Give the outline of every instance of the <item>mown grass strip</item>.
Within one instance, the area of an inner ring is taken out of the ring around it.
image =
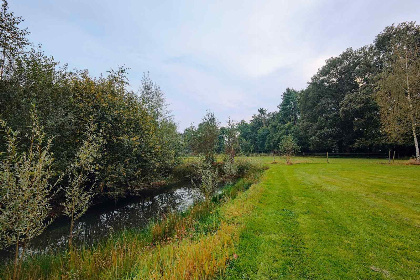
[[[377,160],[333,159],[331,164],[321,163],[302,163],[289,166],[282,164],[270,165],[262,183],[262,195],[251,215],[245,218],[245,226],[240,236],[237,253],[238,257],[228,268],[223,279],[387,279],[415,279],[420,273],[419,267],[420,259],[419,225],[420,209],[420,169],[416,166],[379,164]]]

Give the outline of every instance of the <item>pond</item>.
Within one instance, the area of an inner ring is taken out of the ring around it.
[[[110,201],[93,206],[76,222],[73,232],[73,243],[77,245],[92,245],[108,237],[113,233],[126,229],[143,228],[151,221],[160,218],[167,213],[172,212],[183,212],[196,202],[203,199],[203,196],[199,189],[187,184],[182,185],[177,185],[159,190],[144,192],[139,196],[127,198],[117,201]],[[68,218],[60,218],[55,221],[39,236],[30,242],[25,251],[26,254],[44,254],[67,246],[70,227]],[[0,251],[0,263],[12,258],[14,253],[13,248],[6,250]]]

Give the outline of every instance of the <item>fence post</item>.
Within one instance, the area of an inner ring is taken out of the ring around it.
[[[395,156],[395,151],[394,149],[393,156],[393,162],[394,164]]]
[[[329,163],[328,151],[327,154],[327,163]]]
[[[388,162],[390,165],[391,155],[391,151],[389,148],[389,153]]]

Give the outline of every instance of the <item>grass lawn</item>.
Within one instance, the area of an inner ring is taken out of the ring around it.
[[[325,159],[302,159],[295,159],[295,165],[272,164],[263,177],[261,182],[250,190],[259,189],[259,195],[252,201],[246,202],[254,204],[254,210],[242,220],[243,226],[236,249],[237,258],[233,260],[221,279],[412,279],[420,279],[420,166],[409,166],[401,164],[387,165],[387,161],[360,159],[330,159],[330,164],[325,163]],[[268,163],[273,159],[269,157],[258,159]]]

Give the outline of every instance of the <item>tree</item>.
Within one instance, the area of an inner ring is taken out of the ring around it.
[[[237,124],[237,129],[239,133],[239,146],[241,153],[245,154],[249,154],[254,152],[255,151],[254,147],[252,143],[252,136],[251,125],[249,124],[244,120],[243,120]]]
[[[235,162],[235,158],[237,150],[239,149],[238,132],[236,124],[229,117],[227,125],[225,128],[224,139],[224,150],[225,156],[224,163],[223,167],[225,175],[229,180],[233,178],[236,174],[237,170]]]
[[[292,136],[290,135],[288,135],[284,137],[283,138],[279,145],[279,149],[280,153],[286,156],[286,160],[287,164],[291,164],[291,158],[294,154],[300,150],[300,148],[296,143]]]
[[[388,41],[388,50],[384,58],[383,71],[379,76],[378,85],[378,90],[376,94],[376,99],[380,107],[381,117],[383,128],[391,141],[398,143],[404,143],[410,133],[414,142],[416,157],[416,161],[420,162],[419,146],[417,136],[420,126],[418,122],[420,115],[420,26],[412,22],[400,24],[396,26],[387,27],[376,39],[376,44],[380,47],[386,37]]]
[[[143,73],[142,84],[139,92],[140,100],[144,107],[146,107],[151,115],[157,120],[160,121],[169,117],[169,113],[164,95],[162,91],[159,86],[152,81],[148,73]]]
[[[282,102],[278,106],[279,112],[274,112],[269,114],[268,124],[269,132],[266,138],[266,142],[265,147],[267,151],[272,151],[273,155],[278,149],[280,141],[284,136],[289,135],[296,135],[296,130],[300,115],[299,110],[299,94],[301,93],[293,89],[287,88],[282,97]]]
[[[8,4],[6,0],[3,0],[0,10],[0,50],[1,54],[0,61],[0,80],[2,80],[9,67],[13,66],[14,60],[24,47],[28,45],[29,43],[26,37],[29,33],[26,29],[20,29],[19,24],[24,20],[20,17],[15,17],[13,12],[8,12]]]
[[[70,218],[70,226],[69,243],[70,253],[72,250],[73,229],[75,221],[83,215],[89,207],[94,194],[91,190],[95,184],[91,182],[92,174],[98,169],[97,162],[101,155],[100,152],[103,142],[101,135],[96,132],[96,128],[92,123],[87,129],[85,136],[86,137],[76,154],[74,162],[70,166],[67,172],[68,180],[68,184],[65,190],[65,201],[63,202],[64,210],[64,214]],[[86,185],[90,183],[90,187]]]
[[[194,139],[196,131],[196,129],[194,125],[192,123],[189,127],[185,128],[183,133],[182,134],[182,141],[184,153],[188,155],[192,154],[194,151],[193,147],[194,143]]]
[[[181,138],[177,131],[177,126],[170,114],[171,113],[168,109],[168,105],[165,99],[165,95],[159,86],[151,80],[148,73],[144,73],[142,80],[142,85],[139,92],[140,100],[141,105],[146,108],[147,111],[152,117],[155,128],[155,134],[154,141],[157,147],[153,160],[160,166],[161,175],[166,175],[165,173],[178,163],[178,159],[181,152]],[[155,170],[156,174],[159,170]]]
[[[0,247],[3,247],[15,244],[15,259],[13,279],[19,279],[19,249],[21,245],[25,246],[26,243],[43,232],[44,230],[52,220],[48,220],[51,208],[50,203],[51,191],[53,186],[50,182],[54,174],[52,167],[53,159],[50,151],[51,139],[46,140],[43,129],[39,124],[35,115],[33,113],[33,122],[32,131],[29,139],[30,145],[26,152],[19,152],[18,141],[18,133],[9,128],[4,121],[0,122],[2,128],[6,130],[7,152],[0,164]]]
[[[355,69],[355,78],[358,86],[354,91],[348,92],[340,103],[340,119],[347,125],[352,128],[351,135],[353,139],[350,148],[355,149],[369,151],[380,149],[384,143],[380,126],[379,107],[374,97],[375,81],[375,77],[380,70],[376,65],[378,59],[375,51],[372,46],[366,46],[355,51],[357,59],[357,66]]]
[[[380,59],[376,55],[374,48],[370,47],[364,47],[357,50],[349,48],[337,57],[329,58],[321,69],[312,78],[307,88],[302,93],[299,100],[301,117],[299,123],[299,141],[313,151],[326,151],[349,152],[353,150],[368,150],[377,144],[381,144],[381,138],[378,108],[373,96],[375,86],[373,78],[380,70],[377,65],[380,65]]]
[[[202,121],[198,126],[194,134],[192,144],[192,148],[194,153],[198,154],[203,155],[208,163],[212,163],[216,160],[214,156],[217,145],[219,133],[219,129],[218,126],[219,124],[213,112],[207,112],[205,116],[203,117]]]
[[[348,147],[354,140],[352,126],[344,122],[340,117],[340,104],[347,94],[358,89],[358,84],[355,76],[357,65],[357,61],[355,53],[352,49],[348,49],[339,56],[328,59],[323,67],[312,78],[307,89],[303,92],[300,105],[302,120],[301,126],[303,130],[309,137],[310,150],[329,150],[342,151]]]
[[[217,168],[210,162],[204,157],[200,157],[197,167],[197,172],[200,180],[200,184],[199,186],[207,202],[209,202],[212,196],[216,190],[218,186],[219,182],[219,177]],[[194,181],[191,182],[194,184]]]
[[[290,122],[294,125],[296,125],[299,117],[298,91],[297,91],[293,89],[287,88],[285,92],[283,93],[282,100],[281,104],[278,106],[279,110],[279,115],[280,121],[284,124]]]
[[[225,129],[226,130],[225,135],[225,139],[224,143],[225,153],[228,157],[231,162],[233,162],[237,151],[239,147],[238,138],[238,132],[237,127],[233,120],[229,117],[227,125]]]

